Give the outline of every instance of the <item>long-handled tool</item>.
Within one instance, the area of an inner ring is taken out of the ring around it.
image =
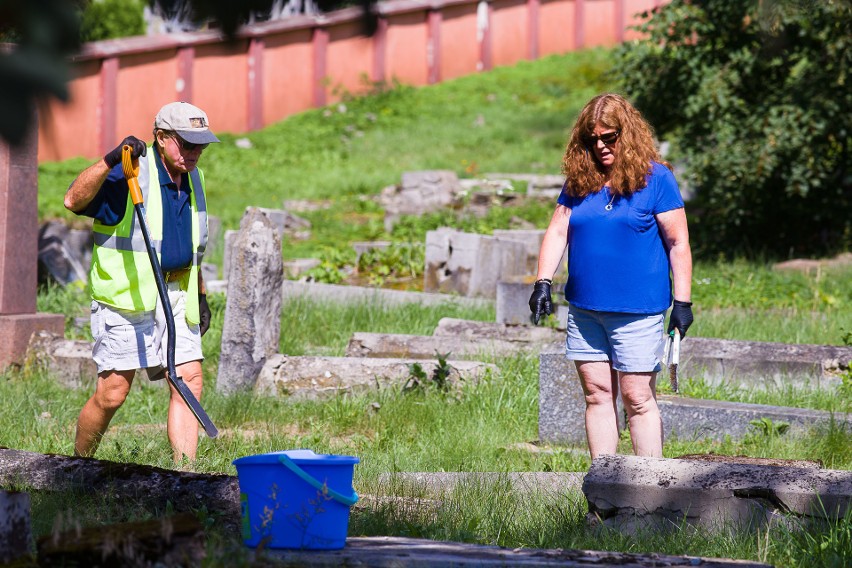
[[[197,399],[183,380],[177,374],[175,366],[175,327],[174,318],[157,254],[152,244],[145,214],[142,192],[138,182],[139,167],[137,159],[132,159],[132,147],[125,144],[122,149],[122,163],[123,171],[128,183],[131,199],[134,205],[151,263],[167,325],[167,378],[190,409],[208,436],[214,438],[218,436],[218,430],[209,417]]]
[[[670,384],[673,391],[677,393],[679,388],[678,379],[678,372],[680,348],[681,338],[679,330],[676,328],[670,332],[665,349],[663,359],[669,371]]]

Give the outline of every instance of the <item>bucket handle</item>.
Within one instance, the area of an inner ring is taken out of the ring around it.
[[[351,496],[346,496],[336,491],[329,487],[325,483],[321,483],[315,478],[306,472],[287,455],[281,454],[278,459],[282,464],[304,481],[319,491],[325,492],[336,501],[346,506],[352,506],[360,499],[354,489]]]

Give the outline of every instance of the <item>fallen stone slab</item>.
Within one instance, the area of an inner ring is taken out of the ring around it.
[[[379,480],[383,484],[396,488],[393,493],[435,495],[440,496],[458,489],[478,488],[492,490],[496,486],[521,494],[538,494],[563,496],[576,491],[580,491],[585,472],[399,472],[380,475]]]
[[[433,359],[438,354],[460,358],[474,358],[508,356],[514,355],[523,350],[530,351],[540,346],[533,343],[494,339],[467,339],[449,336],[425,336],[398,334],[387,334],[356,332],[350,338],[345,355],[351,357]]]
[[[543,326],[519,325],[458,319],[445,317],[440,319],[433,333],[434,336],[439,337],[447,336],[462,339],[494,339],[515,342],[529,342],[550,345],[565,338],[565,332]]]
[[[800,408],[691,398],[669,395],[658,395],[658,404],[663,422],[664,435],[668,438],[676,438],[680,440],[696,440],[703,439],[724,440],[727,435],[738,440],[754,430],[760,431],[761,423],[765,424],[765,428],[772,430],[779,427],[784,428],[789,436],[794,436],[806,433],[815,427],[827,424],[833,420],[838,425],[852,424],[852,415]]]
[[[666,529],[681,527],[683,523],[712,529],[733,526],[751,530],[763,527],[778,515],[791,514],[806,520],[818,518],[841,519],[852,506],[852,472],[808,468],[656,458],[616,455],[608,455],[594,459],[582,486],[589,505],[589,515],[612,527],[629,532],[642,528]]]
[[[710,384],[729,382],[736,384],[748,384],[760,387],[775,386],[794,380],[799,384],[816,388],[826,388],[836,386],[840,381],[839,374],[848,369],[852,356],[852,346],[841,346],[743,341],[696,337],[688,337],[681,343],[681,369],[685,376],[702,376]]]
[[[710,439],[722,440],[726,436],[741,438],[755,428],[752,422],[765,423],[767,428],[773,428],[783,423],[789,426],[789,435],[799,435],[816,426],[827,424],[832,421],[839,424],[852,424],[852,416],[809,409],[689,398],[676,395],[657,395],[665,435],[683,440]],[[585,402],[574,363],[565,359],[562,343],[545,347],[539,355],[539,439],[544,443],[579,445],[586,444],[584,411]],[[619,417],[623,428],[623,410],[619,410]]]
[[[0,448],[0,487],[24,487],[28,489],[48,492],[71,491],[109,495],[117,500],[131,500],[165,507],[167,503],[177,512],[193,511],[203,508],[212,513],[221,513],[226,522],[237,524],[240,518],[239,482],[235,476],[220,474],[207,474],[176,471],[151,466],[53,454],[44,454],[4,448]]]
[[[414,292],[369,287],[338,285],[310,282],[301,282],[285,280],[282,286],[282,295],[284,300],[300,297],[338,303],[371,302],[381,306],[391,306],[409,303],[415,303],[423,305],[436,306],[444,304],[459,304],[472,307],[489,307],[494,305],[493,299],[481,298],[469,298],[451,294]]]
[[[349,537],[343,549],[332,551],[263,550],[262,557],[281,561],[283,565],[317,568],[336,568],[342,566],[369,566],[373,568],[397,568],[401,566],[420,568],[461,568],[508,567],[538,568],[553,567],[574,568],[594,566],[618,566],[624,568],[636,568],[694,566],[705,568],[735,567],[740,568],[770,568],[769,565],[746,561],[670,555],[609,552],[567,549],[511,549],[488,545],[480,545],[400,537]]]
[[[204,532],[196,516],[190,512],[144,521],[122,523],[56,532],[40,538],[37,544],[37,559],[40,566],[199,566],[206,555]]]
[[[378,359],[351,357],[294,357],[278,354],[269,358],[260,372],[255,389],[259,393],[274,396],[286,396],[296,399],[317,399],[341,393],[364,392],[373,389],[395,385],[401,388],[412,378],[412,365],[418,364],[427,376],[431,377],[440,363],[436,360]],[[475,382],[490,374],[495,375],[499,372],[495,365],[472,361],[447,360],[448,370],[447,383],[457,385],[462,381]]]

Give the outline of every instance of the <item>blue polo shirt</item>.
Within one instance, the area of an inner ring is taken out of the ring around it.
[[[614,196],[607,187],[583,197],[571,197],[563,191],[558,199],[558,203],[570,209],[568,244],[568,263],[569,275],[565,290],[565,296],[569,303],[586,310],[641,314],[655,314],[664,312],[671,303],[671,286],[669,258],[655,216],[660,213],[685,206],[673,173],[664,165],[654,162],[645,187],[628,196]]]
[[[163,235],[160,259],[161,268],[164,272],[188,267],[191,263],[193,254],[192,237],[192,218],[190,198],[191,191],[188,174],[182,174],[180,192],[170,177],[157,150],[149,147],[150,156],[156,163],[163,206]],[[121,222],[125,213],[129,194],[129,187],[123,172],[122,164],[119,164],[112,168],[96,196],[81,214],[95,219],[106,225],[113,226]],[[154,190],[153,183],[149,190]]]

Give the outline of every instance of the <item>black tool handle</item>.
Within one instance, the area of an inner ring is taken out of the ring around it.
[[[160,299],[164,312],[167,325],[167,378],[181,396],[209,437],[215,439],[218,435],[218,430],[205,411],[198,400],[183,380],[177,375],[175,365],[175,329],[174,318],[157,254],[152,244],[145,216],[144,204],[138,203],[135,207],[156,281]]]

